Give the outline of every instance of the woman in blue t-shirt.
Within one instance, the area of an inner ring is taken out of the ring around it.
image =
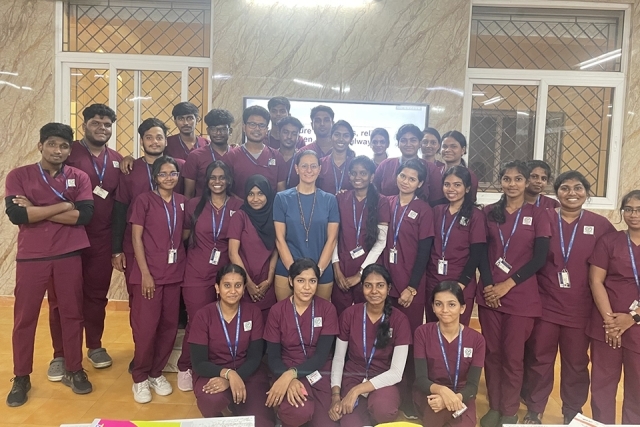
[[[280,192],[276,196],[273,209],[276,235],[276,244],[279,254],[279,259],[276,267],[275,286],[276,297],[279,301],[291,296],[292,292],[288,282],[288,269],[296,259],[307,257],[313,259],[319,266],[321,275],[316,294],[326,300],[330,299],[333,282],[333,271],[331,267],[332,254],[336,245],[340,220],[336,197],[317,188],[316,181],[320,171],[320,164],[318,156],[314,151],[307,150],[299,152],[295,159],[295,170],[301,180],[296,187]]]

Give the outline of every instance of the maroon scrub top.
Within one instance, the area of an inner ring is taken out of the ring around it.
[[[347,156],[346,160],[340,167],[336,166],[333,162],[332,156],[326,156],[320,160],[321,169],[316,183],[317,187],[330,194],[337,195],[342,190],[349,190],[353,189],[349,177],[349,166],[354,157]],[[341,183],[340,189],[337,187]]]
[[[286,181],[287,173],[285,162],[281,154],[272,148],[265,146],[257,159],[242,146],[238,146],[230,150],[222,159],[229,168],[234,179],[234,184],[232,190],[235,195],[242,199],[246,196],[244,187],[247,180],[252,176],[258,174],[263,175],[269,182],[274,192],[277,192],[277,183]]]
[[[156,193],[151,191],[142,194],[137,197],[132,206],[129,222],[144,227],[142,238],[147,265],[156,285],[180,283],[183,281],[186,263],[186,253],[182,239],[182,227],[184,222],[186,198],[182,194],[173,193],[176,207],[176,227],[172,236],[170,236],[166,213],[168,211],[171,223],[174,221],[172,202],[166,202]],[[133,266],[130,278],[130,284],[142,284],[142,275],[137,260]],[[169,251],[172,247],[177,250],[177,263],[168,264]]]
[[[366,318],[367,354],[365,359],[363,347],[363,312],[366,308],[364,303],[358,303],[347,308],[340,317],[340,330],[339,339],[348,343],[348,359],[345,364],[344,375],[354,376],[365,379],[366,365],[371,353],[381,319],[373,323],[368,315]],[[389,319],[391,338],[388,344],[384,348],[376,350],[369,369],[368,378],[370,379],[390,369],[394,347],[412,344],[411,330],[407,316],[398,309],[394,307]]]
[[[384,160],[378,165],[374,178],[374,182],[380,193],[386,196],[393,196],[399,194],[399,190],[397,186],[397,171],[400,164],[400,158],[389,158]],[[416,194],[423,200],[433,202],[440,200],[444,197],[442,186],[442,175],[436,165],[427,161],[420,159],[427,169],[427,176],[425,182]]]
[[[496,261],[503,256],[504,250],[498,230],[498,225],[502,231],[505,245],[511,234],[518,210],[510,214],[505,211],[506,223],[499,225],[490,219],[489,213],[494,205],[488,205],[483,209],[487,217],[488,231],[487,236],[489,264],[493,275],[494,283],[500,283],[508,279],[533,258],[534,242],[537,237],[549,237],[551,233],[550,221],[546,211],[525,203],[522,207],[518,225],[509,245],[506,256],[506,260],[512,267],[508,275],[495,265]],[[535,274],[528,279],[511,289],[501,300],[501,306],[495,310],[503,313],[526,317],[540,317],[542,312],[537,279]],[[487,307],[482,291],[483,287],[479,286],[477,294],[477,304]]]
[[[341,270],[346,277],[352,276],[358,272],[362,264],[368,255],[369,250],[354,260],[351,255],[351,251],[358,247],[364,248],[364,244],[366,236],[366,227],[368,216],[368,210],[366,206],[366,198],[359,202],[355,197],[355,190],[350,190],[336,196],[340,215],[340,228],[338,238],[338,253],[340,260],[340,266]],[[390,215],[389,200],[384,196],[380,195],[377,208],[378,218],[378,223],[384,223],[389,224],[391,220]],[[362,214],[362,224],[359,239],[357,239],[357,223],[359,223]],[[356,208],[355,215],[355,224],[354,217],[353,205],[354,199]]]
[[[213,150],[212,145],[209,145],[192,151],[187,158],[181,174],[183,178],[195,181],[195,197],[200,197],[206,185],[208,185],[208,177],[205,176],[207,167],[214,161],[221,160],[223,156]]]
[[[578,222],[574,241],[566,268],[569,272],[571,288],[560,288],[558,274],[565,267],[562,253],[558,222],[558,212],[554,209],[548,209],[548,214],[552,232],[550,240],[550,247],[546,263],[537,273],[538,277],[539,291],[542,304],[542,319],[549,322],[575,328],[584,328],[591,315],[593,304],[593,299],[588,280],[589,266],[588,261],[599,238],[604,235],[616,231],[615,227],[603,216],[584,210],[582,217]],[[562,222],[565,250],[567,250],[576,222],[567,223],[563,218]]]
[[[190,323],[190,330],[188,342],[192,344],[204,345],[208,346],[208,360],[215,365],[225,368],[236,369],[245,363],[250,342],[262,339],[264,327],[261,311],[252,304],[244,302],[240,303],[241,320],[235,364],[229,348],[222,321],[225,322],[231,346],[235,348],[238,314],[228,323],[221,319],[216,302],[207,305],[198,311],[194,318]]]
[[[636,284],[629,251],[626,231],[618,231],[602,236],[598,241],[589,260],[589,264],[605,269],[607,273],[604,283],[613,313],[628,313],[633,302],[640,299],[640,292]],[[587,332],[590,337],[605,342],[605,336],[602,317],[594,304]],[[622,334],[622,347],[640,354],[640,326],[634,325]],[[638,271],[640,271],[640,247],[631,242],[632,248]]]
[[[433,219],[433,212],[428,203],[420,199],[415,198],[408,205],[402,206],[398,205],[399,196],[393,196],[388,199],[391,213],[389,229],[387,235],[387,246],[383,254],[384,265],[389,271],[395,285],[391,288],[390,295],[397,298],[408,285],[413,267],[416,261],[419,241],[434,236]],[[400,223],[396,248],[397,252],[397,263],[391,265],[389,258],[390,250],[394,248],[394,236]],[[427,276],[423,276],[421,283],[425,282]],[[394,224],[394,212],[398,207]]]
[[[5,197],[21,195],[27,197],[34,206],[51,206],[64,201],[53,192],[52,187],[59,191],[69,202],[93,201],[91,182],[87,174],[79,169],[69,166],[63,166],[60,172],[53,178],[45,171],[46,183],[44,180],[37,163],[14,169],[7,174],[5,185]],[[84,225],[65,225],[45,220],[34,223],[19,225],[17,254],[16,259],[21,260],[44,258],[62,255],[83,249],[90,245]]]
[[[289,368],[300,365],[306,360],[301,344],[294,316],[294,310],[291,298],[287,298],[273,305],[270,311],[264,333],[265,341],[281,344],[283,362]],[[303,339],[308,359],[315,353],[318,340],[321,335],[328,335],[337,336],[339,332],[338,318],[335,307],[330,302],[314,295],[315,307],[315,317],[322,319],[322,326],[314,328],[313,342],[311,342],[312,310],[311,303],[307,308],[298,318]]]
[[[534,206],[545,209],[554,209],[560,207],[560,203],[556,200],[550,197],[540,194],[537,201],[533,204]]]
[[[321,159],[325,157],[330,155],[332,152],[332,148],[330,148],[327,152],[323,152],[318,145],[316,141],[313,142],[304,146],[303,151],[311,150],[312,151],[316,152],[317,156]]]
[[[280,147],[280,140],[274,138],[271,134],[271,132],[268,132],[268,133],[263,140],[263,144],[264,144],[274,149],[278,150]],[[304,139],[300,136],[299,135],[295,148],[299,149],[305,146],[305,144]]]
[[[194,247],[189,247],[187,255],[187,265],[183,287],[210,286],[214,284],[218,270],[229,263],[228,250],[228,234],[232,217],[238,214],[243,202],[235,197],[230,197],[227,201],[226,207],[217,211],[208,200],[204,207],[195,225],[195,237],[196,243]],[[194,212],[201,198],[194,198],[187,201],[184,226],[185,230],[192,228]],[[214,265],[209,262],[214,246],[221,252],[218,264]],[[215,211],[216,232],[222,221],[222,226],[216,242],[214,242],[212,216]],[[224,211],[224,219],[221,218]]]
[[[455,339],[450,343],[443,336],[442,340],[451,373],[451,379],[446,368],[438,336],[438,323],[430,322],[418,327],[414,335],[414,358],[419,359],[426,359],[428,370],[428,379],[437,384],[453,389],[453,381],[455,374],[458,353],[459,337]],[[464,327],[462,331],[462,353],[460,361],[460,368],[457,392],[461,391],[466,384],[469,371],[471,367],[483,368],[485,356],[485,339],[480,333],[469,327]]]
[[[98,157],[94,156],[80,141],[75,141],[72,146],[71,153],[65,163],[70,166],[74,167],[81,170],[87,174],[90,180],[92,190],[101,184],[103,189],[109,193],[105,199],[93,193],[94,209],[93,216],[89,224],[85,225],[87,235],[91,238],[103,238],[110,239],[111,235],[111,231],[112,213],[115,193],[118,185],[121,173],[119,167],[123,157],[118,152],[105,146],[103,152]],[[106,165],[102,183],[100,181],[96,169],[101,173],[105,163]]]
[[[286,189],[289,189],[295,187],[299,184],[300,180],[299,181],[299,176],[295,169],[295,160],[298,152],[297,150],[289,160],[285,161],[286,171],[287,173],[285,181],[285,185]]]
[[[179,159],[186,160],[189,154],[195,150],[202,147],[209,145],[209,140],[203,137],[199,136],[196,137],[196,142],[191,150],[181,141],[179,133],[178,135],[172,135],[167,138],[167,145],[164,152],[165,155],[173,157],[175,159]]]

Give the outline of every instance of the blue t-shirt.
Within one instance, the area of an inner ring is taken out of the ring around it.
[[[315,195],[316,200],[314,208],[313,206],[314,194],[305,195],[300,193],[298,200],[298,193],[296,187],[277,193],[274,201],[273,214],[274,221],[286,224],[286,241],[294,260],[305,257],[310,258],[318,262],[327,239],[327,227],[329,223],[339,223],[340,219],[336,196],[317,189]],[[333,268],[327,268],[319,281],[323,284],[333,282]],[[288,276],[287,270],[280,259],[275,273],[282,276]],[[309,228],[308,243],[306,239],[307,234],[303,225],[300,210],[300,204],[304,215],[304,221]]]

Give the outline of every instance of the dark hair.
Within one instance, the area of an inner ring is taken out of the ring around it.
[[[380,197],[376,187],[373,183],[369,183],[367,190],[366,200],[367,216],[367,221],[365,225],[365,235],[364,248],[368,253],[376,242],[378,237],[378,226],[379,218],[378,205]],[[370,175],[374,175],[376,168],[375,162],[366,156],[362,155],[354,158],[349,165],[349,171],[351,172],[355,165],[360,165],[366,169]]]
[[[259,116],[265,119],[268,125],[270,121],[270,114],[268,110],[261,106],[255,105],[246,108],[243,112],[243,123],[246,124],[250,116]]]
[[[620,211],[622,211],[627,203],[632,199],[640,200],[640,190],[632,190],[623,196],[620,206]]]
[[[381,322],[378,326],[376,338],[377,337],[376,349],[380,349],[386,347],[389,343],[391,338],[390,333],[390,317],[392,313],[392,301],[388,294],[385,300],[383,312],[385,317],[384,322]],[[392,286],[392,281],[391,276],[387,269],[383,266],[378,264],[371,264],[365,267],[361,276],[361,285],[363,285],[366,278],[372,274],[379,274],[387,284],[389,288]]]
[[[399,165],[396,172],[396,177],[400,174],[403,169],[407,168],[412,169],[418,172],[418,180],[423,183],[426,181],[427,175],[427,171],[426,167],[423,162],[419,159],[411,159]]]
[[[333,120],[335,116],[333,111],[330,107],[323,105],[319,105],[317,106],[312,108],[311,110],[310,117],[312,121],[318,112],[327,112],[330,117]]]
[[[442,141],[446,138],[450,137],[457,141],[460,145],[460,146],[466,150],[467,146],[467,141],[465,137],[461,132],[454,130],[450,131],[449,131],[442,135],[442,137],[441,141]],[[466,162],[465,162],[464,158],[460,158],[462,166],[466,166]]]
[[[428,127],[423,130],[423,137],[425,133],[426,134],[429,134],[435,136],[438,141],[439,145],[443,139],[440,134],[436,129],[431,127]]]
[[[97,103],[91,105],[83,110],[83,117],[85,123],[97,115],[101,118],[106,117],[110,119],[112,123],[116,122],[116,113],[111,108],[106,105]]]
[[[318,282],[320,279],[320,270],[316,262],[309,258],[299,258],[293,262],[288,271],[291,281],[300,274],[304,271],[311,269],[314,273]],[[289,286],[292,286],[291,282]]]
[[[403,134],[410,133],[417,137],[420,141],[423,137],[423,134],[421,130],[416,125],[410,124],[405,124],[400,127],[396,135],[396,140],[399,142]]]
[[[220,109],[213,109],[205,115],[204,120],[205,124],[209,127],[222,125],[226,125],[231,126],[235,119],[233,115],[228,110]]]
[[[301,158],[307,155],[311,155],[315,156],[319,163],[320,159],[319,156],[315,151],[311,150],[301,150],[296,154],[295,161],[295,165],[298,166],[301,160]]]
[[[216,160],[209,164],[205,173],[205,183],[203,187],[203,191],[200,199],[197,204],[191,219],[190,247],[195,247],[196,243],[196,235],[195,230],[198,219],[204,209],[205,205],[210,202],[211,195],[211,191],[208,185],[209,181],[209,178],[214,170],[218,168],[222,169],[226,178],[226,192],[227,196],[232,196],[231,189],[233,185],[233,176],[228,166],[222,160]]]
[[[463,291],[458,282],[456,281],[442,281],[436,285],[430,296],[431,305],[433,305],[435,301],[435,294],[443,292],[449,292],[453,294],[456,298],[460,305],[466,305],[465,302]]]
[[[289,124],[294,126],[300,130],[304,127],[302,123],[297,118],[289,116],[288,116],[279,120],[277,124],[278,128],[282,128],[284,126]]]
[[[162,155],[154,161],[151,172],[152,178],[154,182],[155,182],[160,172],[161,168],[164,164],[170,164],[174,165],[175,169],[179,172],[179,166],[176,160],[172,157],[166,155]]]
[[[347,121],[343,120],[338,120],[340,121],[335,122],[332,127],[331,130],[331,134],[332,134],[336,131],[339,126],[342,126],[346,128],[350,134],[352,140],[355,136],[355,134],[351,125]]]
[[[583,186],[588,194],[590,193],[591,185],[589,181],[585,178],[583,174],[578,171],[572,170],[571,171],[567,171],[559,175],[556,179],[554,183],[554,192],[557,194],[560,187],[565,181],[570,180],[578,180]]]
[[[506,195],[503,193],[499,201],[494,204],[491,211],[488,214],[488,219],[502,225],[506,222],[505,212],[506,205]],[[530,171],[525,162],[517,160],[504,164],[499,173],[499,179],[501,180],[505,174],[509,169],[515,169],[527,179],[529,179]]]
[[[65,124],[61,123],[52,122],[45,125],[40,129],[40,138],[39,142],[42,144],[50,137],[58,137],[66,140],[70,145],[73,141],[74,131],[70,126]]]
[[[288,113],[290,110],[291,106],[290,101],[285,97],[279,96],[271,98],[268,102],[267,107],[269,111],[273,109],[275,107],[280,105],[284,106]]]
[[[197,107],[193,103],[189,102],[180,102],[173,107],[172,112],[172,116],[175,118],[181,116],[189,115],[193,114],[195,117],[199,117],[199,111]]]
[[[160,127],[164,134],[166,138],[168,129],[164,122],[156,118],[147,118],[140,124],[138,128],[138,132],[141,138],[143,138],[145,133],[154,127]]]
[[[236,273],[242,276],[244,284],[246,285],[247,279],[247,274],[245,270],[240,266],[236,264],[229,263],[218,270],[215,283],[219,285],[223,277],[228,274],[232,273]]]
[[[471,189],[472,184],[470,171],[464,166],[460,165],[455,166],[450,168],[444,173],[442,181],[444,186],[445,179],[449,176],[453,175],[461,179],[466,189]],[[470,220],[473,214],[475,207],[477,206],[471,193],[471,191],[466,191],[460,211],[460,217]]]
[[[551,173],[551,169],[548,163],[545,162],[541,160],[527,160],[526,164],[530,171],[533,171],[533,169],[538,168],[542,168],[545,172],[547,176],[549,181],[550,181],[552,177]]]
[[[374,137],[379,135],[384,137],[388,146],[390,143],[390,138],[389,134],[387,130],[383,128],[376,128],[371,132],[370,137],[370,142]]]

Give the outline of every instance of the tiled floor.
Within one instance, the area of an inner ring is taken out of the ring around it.
[[[114,360],[114,366],[101,370],[95,370],[85,360],[85,366],[95,391],[85,396],[74,395],[71,390],[60,383],[49,382],[45,376],[52,353],[47,321],[48,311],[43,307],[37,332],[34,363],[34,372],[31,376],[32,386],[28,402],[22,407],[12,409],[0,403],[0,426],[38,426],[57,427],[63,423],[91,422],[94,418],[105,418],[139,420],[153,420],[183,418],[195,418],[200,416],[193,394],[181,392],[176,388],[176,374],[166,374],[175,389],[173,394],[165,397],[153,396],[153,401],[147,405],[138,404],[133,401],[131,389],[131,378],[127,371],[133,348],[128,320],[128,313],[124,311],[109,311],[106,322],[107,326],[103,342]],[[0,356],[4,360],[0,367],[0,379],[4,379],[5,388],[0,389],[3,400],[11,387],[12,370],[11,331],[13,323],[12,307],[0,307]],[[558,386],[554,389],[543,420],[547,424],[562,424],[561,405]],[[481,381],[477,405],[479,415],[484,414],[488,408],[484,380]],[[591,415],[588,403],[585,407],[586,414]],[[619,413],[621,404],[621,395],[619,390]],[[520,417],[524,415],[524,409],[520,410]]]

